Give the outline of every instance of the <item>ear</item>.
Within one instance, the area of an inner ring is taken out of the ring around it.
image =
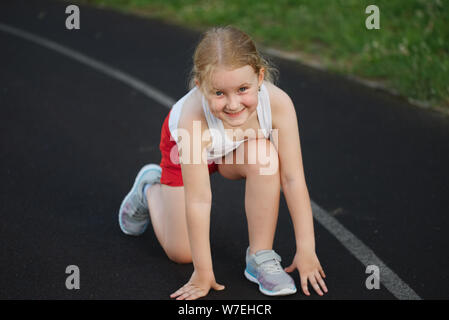
[[[261,68],[259,72],[258,86],[260,87],[263,82],[264,78],[265,68]]]
[[[204,89],[201,85],[199,81],[196,79],[195,80],[195,84],[197,89],[204,94],[205,94]]]

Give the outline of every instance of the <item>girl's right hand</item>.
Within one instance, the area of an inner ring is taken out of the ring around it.
[[[205,274],[198,273],[195,269],[189,281],[182,287],[175,292],[170,295],[171,298],[175,298],[178,300],[193,300],[202,297],[206,296],[211,288],[218,291],[223,290],[225,286],[217,283],[213,274],[209,273]]]

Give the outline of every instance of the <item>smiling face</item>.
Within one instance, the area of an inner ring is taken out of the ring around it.
[[[210,82],[208,86],[204,86],[205,96],[208,101],[210,110],[213,115],[221,120],[229,127],[238,128],[245,124],[256,109],[258,104],[258,90],[263,81],[264,75],[263,68],[258,76],[250,65],[245,66],[231,70],[222,68],[218,68],[212,73]]]

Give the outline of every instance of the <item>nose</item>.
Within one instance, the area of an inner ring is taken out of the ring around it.
[[[231,95],[228,100],[228,102],[226,108],[227,110],[232,111],[238,111],[240,108],[240,99],[237,97],[239,96]]]

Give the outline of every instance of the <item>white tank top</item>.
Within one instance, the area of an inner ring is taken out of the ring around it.
[[[234,150],[242,143],[248,139],[241,140],[235,142],[229,139],[225,133],[222,120],[214,116],[210,111],[207,100],[202,93],[202,106],[212,139],[212,143],[207,150],[207,160],[214,160],[222,157]],[[272,129],[272,120],[270,100],[268,91],[265,85],[262,83],[260,91],[258,91],[258,105],[256,110],[260,127],[266,139],[271,139]],[[196,90],[198,90],[196,86],[174,104],[171,110],[168,126],[173,140],[177,142],[177,136],[176,132],[182,108],[186,99]]]

